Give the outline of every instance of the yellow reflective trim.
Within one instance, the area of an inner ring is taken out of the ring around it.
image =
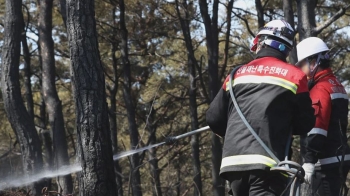
[[[233,85],[234,86],[238,84],[254,83],[257,84],[264,83],[277,85],[287,89],[291,91],[292,91],[295,95],[298,87],[297,86],[297,85],[287,80],[280,78],[272,76],[261,76],[251,75],[247,75],[245,76],[241,76],[237,78],[235,78]],[[228,85],[226,85],[226,91],[229,90]]]
[[[221,168],[221,169],[228,166],[244,165],[249,164],[263,164],[269,167],[273,167],[277,165],[277,163],[272,159],[266,156],[256,154],[252,154],[250,155],[238,155],[226,157],[222,159]]]
[[[229,88],[229,82],[226,82],[226,91],[229,91],[230,86]],[[233,81],[232,80],[232,82],[233,82]]]

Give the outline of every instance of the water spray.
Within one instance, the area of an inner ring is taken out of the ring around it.
[[[58,176],[62,176],[81,171],[82,169],[80,165],[81,164],[73,164],[75,165],[64,166],[56,170],[44,170],[36,174],[30,176],[18,178],[13,179],[12,177],[11,179],[7,178],[3,179],[3,181],[0,181],[0,191],[6,189],[14,187],[19,187],[28,185],[46,178],[53,178]]]
[[[77,163],[68,166],[64,166],[56,170],[44,170],[36,174],[29,176],[25,177],[11,178],[3,178],[0,182],[0,191],[10,188],[17,187],[25,186],[41,180],[47,178],[54,178],[59,176],[63,176],[81,171],[83,169],[79,163]],[[201,133],[210,129],[208,126],[202,128],[191,131],[180,135],[166,138],[165,141],[155,144],[140,148],[119,153],[120,154],[113,155],[113,160],[115,161],[125,157],[127,157],[137,153],[140,153],[146,150],[153,148],[158,147],[165,144],[170,145],[174,144],[177,140],[197,134]]]

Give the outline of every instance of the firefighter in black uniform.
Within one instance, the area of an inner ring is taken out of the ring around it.
[[[322,196],[339,196],[340,190],[345,187],[345,181],[349,170],[350,158],[349,146],[347,144],[346,132],[348,123],[348,96],[342,84],[337,79],[330,68],[330,62],[328,54],[329,49],[325,43],[320,39],[316,37],[310,37],[300,42],[297,46],[298,57],[298,61],[297,65],[301,67],[302,71],[308,75],[309,79],[309,84],[310,94],[312,101],[312,105],[315,110],[316,121],[315,125],[302,140],[301,151],[304,163],[303,167],[306,173],[305,180],[307,183],[311,184],[313,195]]]
[[[233,78],[233,87],[229,86],[229,77],[227,77],[222,87],[212,102],[206,114],[206,120],[213,132],[220,136],[224,137],[223,157],[221,165],[220,176],[230,182],[231,191],[234,196],[279,196],[286,187],[287,178],[279,173],[269,172],[270,168],[276,165],[276,161],[272,159],[250,132],[242,121],[234,106],[228,90],[232,88],[240,108],[249,123],[258,135],[279,160],[283,160],[287,141],[292,129],[295,135],[305,134],[311,130],[315,122],[314,111],[312,107],[307,85],[307,77],[301,70],[294,66],[286,63],[286,58],[291,50],[294,37],[294,30],[288,23],[282,20],[275,20],[266,24],[259,32],[251,50],[256,52],[256,59],[238,69]]]

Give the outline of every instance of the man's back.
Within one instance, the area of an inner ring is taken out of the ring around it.
[[[248,121],[258,135],[279,159],[283,159],[287,139],[293,128],[294,134],[305,134],[313,127],[314,121],[313,110],[307,87],[307,81],[306,77],[299,69],[276,58],[270,57],[263,57],[257,59],[238,69],[233,80],[233,90],[239,106]],[[232,102],[229,92],[230,87],[228,77],[225,81],[222,89],[212,103],[207,113],[207,121],[213,131],[225,137],[221,170],[223,178],[226,172],[260,169],[266,170],[275,165],[276,163],[265,151],[250,133],[246,126],[241,120]],[[225,125],[221,123],[215,120],[219,118],[226,119]],[[217,108],[222,107],[221,112]],[[218,122],[222,125],[218,126]],[[225,132],[221,131],[225,128]]]
[[[228,78],[210,105],[206,117],[207,123],[215,134],[225,137],[223,156],[220,173],[222,177],[229,181],[232,195],[272,196],[281,195],[287,184],[287,179],[279,173],[269,171],[271,167],[275,166],[277,160],[272,159],[263,148],[262,143],[257,142],[258,137],[267,145],[278,158],[282,159],[288,137],[292,129],[295,134],[303,134],[308,132],[312,127],[315,121],[307,86],[306,76],[293,66],[286,63],[286,59],[293,47],[295,32],[291,25],[283,20],[273,20],[264,25],[259,31],[250,50],[256,53],[256,59],[238,70],[234,77],[233,86],[228,85]],[[229,91],[232,87],[240,109],[236,109],[231,98]],[[236,110],[241,110],[250,125],[244,124]],[[260,136],[252,137],[252,132],[256,132]],[[247,125],[255,130],[248,130]]]

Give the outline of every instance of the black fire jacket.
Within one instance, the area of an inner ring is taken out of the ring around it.
[[[314,112],[309,95],[306,75],[294,66],[286,63],[285,59],[281,53],[271,48],[264,48],[258,52],[256,59],[238,69],[234,76],[233,85],[233,90],[239,106],[248,121],[255,131],[264,142],[280,160],[284,160],[284,154],[286,147],[287,140],[291,132],[297,135],[306,134],[311,130],[315,122]],[[227,77],[222,87],[212,102],[206,114],[206,120],[212,131],[218,135],[225,137],[223,151],[223,156],[220,174],[225,178],[225,173],[236,171],[244,171],[258,169],[268,170],[277,163],[272,159],[258,142],[251,134],[237,113],[230,96],[229,91],[230,86],[228,85],[229,77]]]

